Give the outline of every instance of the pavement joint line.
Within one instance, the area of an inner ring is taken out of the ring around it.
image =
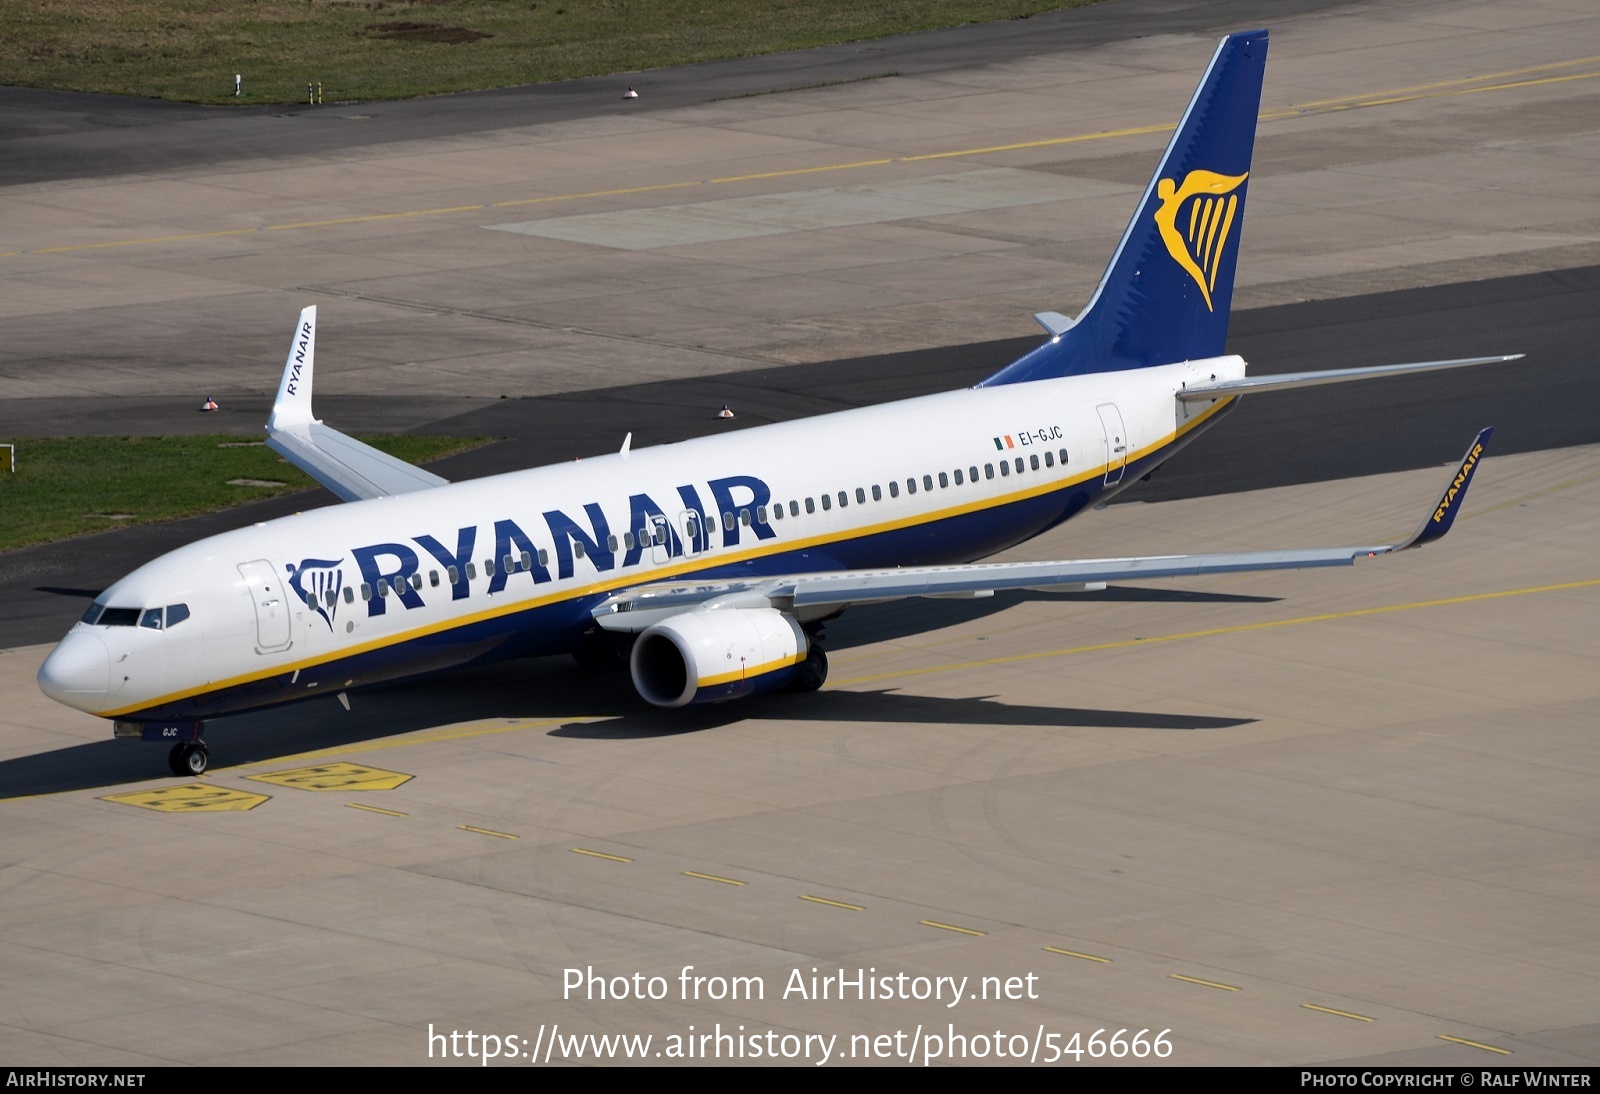
[[[345,803],[346,807],[359,810],[387,815],[395,817],[408,817],[407,813],[382,808],[358,803]]]
[[[1169,978],[1185,982],[1231,992],[1241,991],[1239,987],[1179,974],[1169,974]]]
[[[815,903],[848,910],[861,911],[866,911],[864,906],[857,905],[802,893],[798,899]]]
[[[515,835],[479,827],[468,825],[458,825],[459,830],[471,832],[499,838],[512,840],[521,838]]]
[[[1173,131],[1173,123],[1133,127],[1009,144],[808,167],[746,175],[662,183],[631,187],[433,208],[136,239],[104,241],[0,252],[0,258],[196,240],[264,231],[287,231],[440,215],[739,182],[904,163],[973,156]],[[1599,55],[1416,86],[1272,108],[1259,113],[1258,120],[1269,121],[1443,97],[1600,78],[1600,72],[1570,74],[1491,84],[1482,83],[1600,60]]]
[[[1509,1055],[1513,1054],[1510,1050],[1489,1045],[1463,1038],[1447,1035],[1438,1035],[1441,1040],[1479,1049],[1502,1055]]]
[[[1097,963],[1112,963],[1112,959],[1051,946],[1044,946],[1044,950],[1051,953],[1085,960]]]
[[[1301,1008],[1368,1023],[1375,1022],[1374,1018],[1310,1003],[1302,1003]]]
[[[720,883],[732,886],[745,886],[747,882],[699,872],[686,870],[681,872],[686,876]]]
[[[987,932],[930,920],[920,920],[919,924],[926,926],[977,937],[985,937]]]
[[[1516,596],[1600,586],[1600,578],[1392,605],[1245,624],[1165,635],[1148,636],[1088,645],[917,668],[840,679],[829,682],[834,686],[859,684],[885,680],[1127,648],[1131,647],[1205,638],[1292,626],[1364,617],[1403,611],[1454,605]]]
[[[573,853],[621,863],[633,863],[633,859],[626,857],[592,850],[574,847],[569,849]]]

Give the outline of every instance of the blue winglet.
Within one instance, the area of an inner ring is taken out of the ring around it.
[[[1224,351],[1268,43],[1265,29],[1230,35],[1221,42],[1088,306],[1072,327],[977,385],[992,386],[1089,373],[1125,370],[1218,356]]]
[[[1462,459],[1455,474],[1441,495],[1432,512],[1410,539],[1394,549],[1401,550],[1425,545],[1444,536],[1450,529],[1477,468],[1480,459],[1493,432],[1492,425],[1480,431]]]

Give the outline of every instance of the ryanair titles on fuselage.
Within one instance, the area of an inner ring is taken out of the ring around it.
[[[542,510],[537,517],[504,518],[457,528],[451,538],[419,533],[406,540],[365,544],[349,550],[359,572],[368,618],[385,615],[392,600],[408,610],[423,607],[418,575],[433,562],[454,578],[450,583],[452,601],[469,597],[469,565],[480,559],[490,560],[488,594],[501,593],[516,574],[527,573],[536,585],[573,578],[581,559],[598,574],[638,564],[647,550],[669,558],[698,555],[713,547],[736,548],[747,534],[759,541],[777,538],[775,529],[761,517],[772,499],[770,486],[755,476],[735,475],[709,480],[703,488],[692,484],[677,486],[669,508],[646,492],[628,496],[626,520],[614,520],[599,502],[583,503],[581,515],[558,509]],[[308,558],[284,567],[294,578],[290,587],[332,627],[332,617],[322,610],[317,591],[331,586],[304,576],[317,569],[342,570],[344,559]],[[368,595],[386,585],[395,595]]]

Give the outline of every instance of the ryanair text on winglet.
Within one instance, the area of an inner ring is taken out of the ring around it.
[[[1470,476],[1483,449],[1483,445],[1479,443],[1474,445],[1464,461],[1451,485],[1446,491],[1432,518],[1433,523],[1441,521],[1445,513]]]

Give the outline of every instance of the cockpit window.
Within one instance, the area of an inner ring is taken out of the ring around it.
[[[190,612],[186,604],[180,603],[166,606],[166,626],[170,628],[184,621],[190,617]]]
[[[139,626],[146,629],[161,630],[163,626],[163,610],[159,608],[145,610],[140,619]]]
[[[98,625],[105,626],[135,626],[139,621],[141,614],[141,608],[128,608],[108,607],[98,619]]]
[[[94,601],[81,618],[81,622],[88,625],[94,625],[97,621],[100,613],[104,610],[105,606],[104,602],[98,601]]]

